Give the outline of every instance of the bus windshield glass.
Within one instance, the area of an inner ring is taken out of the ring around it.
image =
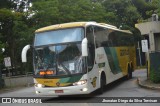
[[[81,44],[80,42],[76,42],[74,43],[64,44],[52,46],[39,47],[35,48],[34,53],[34,59],[35,75],[42,75],[47,74],[47,76],[58,76],[69,75],[83,73],[84,61],[83,57],[82,59],[81,48]]]
[[[84,29],[82,28],[71,28],[69,29],[65,29],[50,31],[38,33],[35,34],[35,37],[34,46],[36,46],[49,45],[54,44],[66,43],[73,42],[82,41],[82,40],[84,36]]]
[[[34,54],[35,72],[36,70],[35,75],[40,75],[47,72],[48,70],[51,71],[47,73],[50,73],[46,76],[58,76],[67,75],[83,73],[83,71],[82,69],[84,60],[81,55],[81,43],[79,42],[80,43],[76,42],[78,43],[73,43],[69,44],[61,45],[52,46],[42,47],[35,48],[34,53]]]

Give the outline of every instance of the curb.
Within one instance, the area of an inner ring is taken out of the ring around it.
[[[155,90],[160,90],[160,87],[149,86],[149,85],[142,84],[140,78],[137,78],[138,85],[143,88],[145,88]]]

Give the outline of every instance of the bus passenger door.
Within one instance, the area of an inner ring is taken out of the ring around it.
[[[98,73],[99,75],[97,65],[95,62],[95,50],[94,35],[94,31],[93,33],[94,29],[93,26],[88,26],[86,30],[87,37],[88,43],[88,55],[87,59],[88,71],[88,77],[89,83],[88,85],[89,87],[92,91],[98,88],[98,83],[99,85],[98,78]]]

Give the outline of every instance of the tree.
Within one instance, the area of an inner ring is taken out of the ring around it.
[[[0,8],[5,8],[9,9],[9,8],[13,7],[14,3],[10,0],[0,0]]]
[[[27,21],[23,13],[17,12],[12,12],[11,10],[7,9],[0,9],[0,19],[1,25],[0,34],[1,42],[6,45],[5,46],[6,50],[5,55],[11,57],[12,65],[16,70],[17,68],[17,67],[21,65],[21,51],[24,46],[27,43],[31,41],[32,36],[31,36],[33,32],[32,31],[27,25],[26,23]]]
[[[32,0],[0,0],[0,4],[1,2],[0,7],[0,8],[4,8],[11,9],[14,11],[21,12],[27,11],[30,5],[31,1]]]
[[[105,11],[103,7],[100,3],[96,3],[92,2],[89,0],[53,0],[40,0],[33,2],[33,5],[31,9],[31,10],[35,12],[35,14],[33,17],[34,23],[35,21],[34,25],[38,25],[38,27],[41,27],[53,24],[63,23],[67,22],[80,21],[99,21],[103,22],[105,19]]]
[[[4,48],[4,44],[0,41],[0,63],[2,63],[3,59],[3,53],[2,48]]]
[[[21,60],[21,53],[22,49],[24,46],[25,45],[32,42],[33,37],[34,27],[30,27],[29,25],[30,20],[28,20],[28,16],[29,14],[27,12],[31,2],[30,0],[0,0],[1,1],[0,8],[0,39],[1,39],[0,43],[0,47],[4,47],[6,51],[6,52],[2,54],[0,51],[0,60],[4,60],[2,59],[6,56],[10,56],[11,57],[12,65],[17,71],[18,69],[16,68],[22,65]],[[28,67],[32,67],[30,61],[30,66]],[[30,60],[32,61],[31,58]],[[25,68],[24,66],[23,68]]]
[[[159,1],[160,0],[152,0],[151,2],[148,0],[132,0],[133,5],[137,8],[138,12],[140,13],[142,17],[140,17],[144,20],[150,18],[155,11],[156,13],[156,11],[159,6],[158,7]]]
[[[133,6],[131,0],[115,0],[109,1],[111,0],[105,0],[103,3],[104,8],[105,6],[106,13],[110,13],[113,18],[114,18],[113,20],[109,20],[110,22],[111,23],[112,23],[118,27],[120,27],[120,25],[122,29],[133,29],[134,25],[141,16],[140,15],[137,10],[137,8]]]

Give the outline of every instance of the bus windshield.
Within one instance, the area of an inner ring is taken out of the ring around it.
[[[56,76],[69,75],[83,73],[83,69],[81,69],[85,66],[83,66],[84,60],[82,57],[81,52],[81,43],[79,42],[75,42],[77,43],[64,44],[52,46],[43,47],[39,47],[35,48],[34,53],[34,59],[35,71],[35,75],[40,75],[41,73],[49,70],[52,73],[46,76]]]
[[[50,76],[65,75],[75,74],[82,73],[82,68],[83,60],[81,54],[81,42],[84,37],[84,29],[82,28],[71,28],[67,29],[63,29],[50,31],[38,33],[37,32],[35,36],[34,47],[34,63],[35,75],[42,75],[46,74]]]
[[[50,31],[38,33],[35,34],[35,37],[34,46],[39,46],[46,45],[57,44],[66,43],[73,42],[82,41],[82,40],[84,37],[84,29],[82,28],[71,28],[69,29],[65,29]]]

